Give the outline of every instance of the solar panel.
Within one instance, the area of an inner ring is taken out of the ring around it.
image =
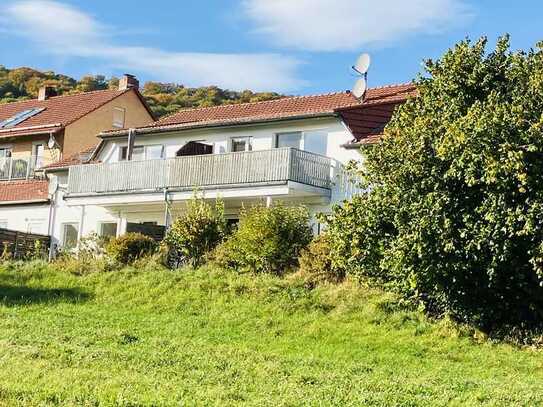
[[[34,108],[22,111],[12,116],[5,120],[0,122],[0,128],[9,128],[13,127],[45,110],[45,108]]]

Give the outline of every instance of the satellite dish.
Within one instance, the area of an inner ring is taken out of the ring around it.
[[[352,90],[352,94],[358,99],[361,100],[365,94],[367,87],[366,79],[364,78],[359,78],[356,82]]]
[[[359,57],[356,63],[353,67],[354,70],[358,73],[362,75],[366,74],[370,66],[371,60],[370,55],[366,53],[359,55]]]
[[[49,149],[53,149],[56,145],[57,144],[55,139],[53,135],[54,134],[50,134],[50,136],[47,144]]]

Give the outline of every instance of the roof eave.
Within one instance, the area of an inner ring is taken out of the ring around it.
[[[209,123],[210,122],[203,123],[195,122],[192,124],[175,124],[151,127],[135,128],[136,134],[143,135],[148,134],[165,133],[175,131],[191,130],[198,129],[230,127],[242,127],[254,125],[305,119],[333,117],[337,117],[339,115],[334,111],[322,112],[311,114],[307,114],[274,118],[232,122],[233,121],[228,121]],[[111,132],[103,132],[98,135],[101,139],[108,139],[128,136],[129,128],[117,131]]]
[[[30,204],[47,203],[51,201],[47,198],[42,198],[44,199],[21,200],[11,201],[1,201],[0,199],[0,206],[13,205]]]

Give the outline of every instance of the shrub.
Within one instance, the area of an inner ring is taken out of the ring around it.
[[[297,265],[297,260],[301,250],[307,246],[312,238],[312,231],[309,224],[309,217],[307,209],[301,206],[289,207],[280,204],[269,208],[259,204],[247,210],[242,210],[238,226],[233,233],[218,249],[215,254],[215,260],[224,267],[235,269],[244,272],[262,272],[280,274]]]
[[[379,144],[367,151],[362,177],[372,191],[336,209],[329,221],[334,265],[391,287],[435,313],[447,313],[461,320],[476,324],[485,331],[495,331],[504,326],[535,327],[543,325],[543,184],[541,174],[543,170],[543,130],[541,119],[543,112],[543,53],[542,48],[525,53],[510,53],[508,39],[500,39],[494,52],[487,53],[485,39],[474,44],[464,41],[448,52],[439,61],[427,61],[427,75],[417,81],[419,96],[407,102],[398,109]]]
[[[106,246],[106,253],[114,260],[122,264],[129,264],[140,258],[151,255],[155,253],[158,245],[152,238],[138,233],[128,233],[124,235],[110,240]]]
[[[164,243],[167,247],[168,264],[172,267],[176,267],[182,264],[188,264],[194,267],[198,266],[202,264],[206,255],[218,245],[224,238],[226,231],[226,221],[224,215],[224,207],[222,201],[217,200],[214,206],[208,203],[203,198],[195,197],[188,203],[187,212],[176,219],[167,234]]]
[[[312,283],[338,283],[343,281],[345,277],[345,273],[342,269],[333,267],[329,235],[325,233],[317,237],[311,242],[307,248],[302,250],[299,260],[300,266],[300,273],[304,278]]]

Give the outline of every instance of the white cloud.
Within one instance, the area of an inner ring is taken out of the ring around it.
[[[470,10],[461,0],[273,0],[243,0],[244,13],[255,23],[255,31],[270,38],[276,44],[305,50],[322,51],[355,50],[365,46],[380,46],[417,33],[439,32],[470,17]]]
[[[117,45],[114,41],[114,28],[105,26],[91,16],[69,5],[50,0],[25,0],[9,3],[6,7],[0,8],[0,33],[25,37],[37,46],[41,52],[64,57],[79,57],[102,60],[112,67],[130,72],[144,73],[155,80],[177,82],[193,86],[210,85],[214,84],[224,88],[286,91],[296,89],[304,85],[303,81],[297,78],[296,71],[300,63],[297,59],[276,54],[230,54],[208,53],[170,52],[154,48]]]

